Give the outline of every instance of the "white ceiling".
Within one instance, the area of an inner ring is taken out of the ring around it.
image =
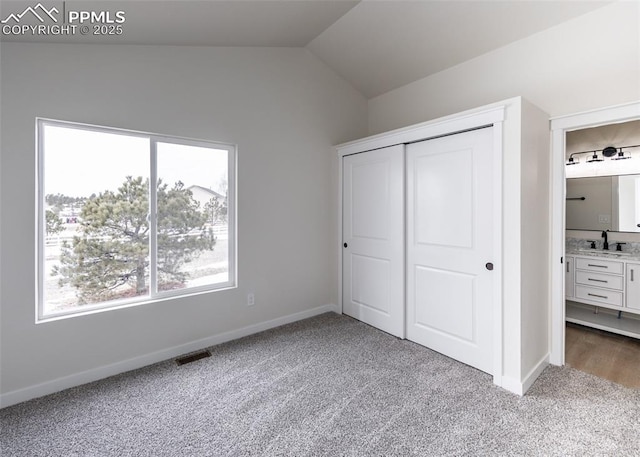
[[[11,12],[21,12],[26,7],[35,5],[39,1],[48,8],[55,6],[61,11],[105,11],[113,12],[124,11],[126,20],[122,25],[123,34],[119,36],[97,36],[76,34],[72,36],[55,36],[41,37],[35,36],[11,37],[5,41],[30,41],[72,43],[215,46],[304,47],[357,4],[357,1],[342,1],[286,0],[274,1],[264,0],[204,1],[186,0],[72,1],[58,1],[36,0],[15,2],[2,0],[0,4],[0,15],[3,19]],[[30,14],[25,19],[38,23]]]
[[[309,44],[308,48],[322,60],[357,87],[368,99],[468,60],[592,10],[604,4],[591,1],[512,1],[364,1],[348,12]]]
[[[97,37],[87,35],[2,37],[2,41],[29,41],[75,43],[219,46],[264,46],[305,47],[348,81],[368,98],[373,97],[445,69],[605,5],[612,0],[511,0],[505,1],[483,0],[416,0],[365,0],[361,1],[339,0],[326,1],[314,0],[201,1],[185,0],[160,1],[156,0],[122,1],[50,1],[41,0],[45,6],[58,5],[60,10],[125,11],[126,17],[122,35]],[[38,4],[35,0],[28,2],[3,1],[0,5],[0,16],[4,19],[11,13],[21,13],[26,7]],[[29,21],[26,15],[22,23]]]

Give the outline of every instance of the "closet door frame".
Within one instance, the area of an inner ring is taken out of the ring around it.
[[[343,222],[343,156],[395,145],[406,144],[454,134],[483,127],[492,126],[494,138],[493,145],[493,158],[494,176],[493,189],[494,260],[494,281],[493,286],[494,294],[493,317],[493,383],[503,387],[503,264],[502,260],[503,194],[502,184],[503,130],[507,106],[503,103],[482,109],[473,110],[380,134],[336,146],[338,165],[338,216],[337,227],[338,239],[336,245],[338,264],[338,278],[337,311],[342,314],[343,306],[343,238],[342,234]]]

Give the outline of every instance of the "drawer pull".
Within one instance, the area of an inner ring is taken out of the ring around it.
[[[607,268],[609,267],[605,265],[589,264],[587,265],[590,267]]]
[[[598,279],[588,278],[589,281],[599,282],[604,283],[608,283],[608,281],[606,280],[602,280]]]
[[[630,271],[630,281],[633,282],[634,280],[634,271],[632,268]]]
[[[604,299],[608,299],[608,297],[606,296],[596,294],[588,293],[589,297],[590,296],[596,297]]]

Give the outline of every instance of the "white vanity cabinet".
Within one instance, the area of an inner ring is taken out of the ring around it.
[[[636,310],[640,314],[640,263],[633,263],[629,262],[626,266],[626,307],[629,309]]]
[[[574,270],[575,260],[573,256],[566,256],[565,259],[565,292],[566,298],[570,299],[574,297],[575,286],[574,277]]]
[[[567,258],[565,285],[567,303],[566,316],[567,321],[633,337],[640,338],[640,260],[612,256],[576,255]]]
[[[623,292],[624,290],[624,264],[623,262],[590,257],[585,258],[581,257],[576,257],[575,272],[575,296],[574,300],[596,305],[619,308],[623,306],[624,302]]]

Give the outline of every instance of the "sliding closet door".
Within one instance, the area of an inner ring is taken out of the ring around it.
[[[492,313],[493,283],[492,262],[497,261],[493,256],[492,229],[493,222],[492,127],[407,145],[407,338],[488,373],[492,373]]]
[[[403,203],[404,145],[400,145],[343,157],[343,309],[344,313],[398,337],[404,338],[405,309],[404,302],[404,218]]]

